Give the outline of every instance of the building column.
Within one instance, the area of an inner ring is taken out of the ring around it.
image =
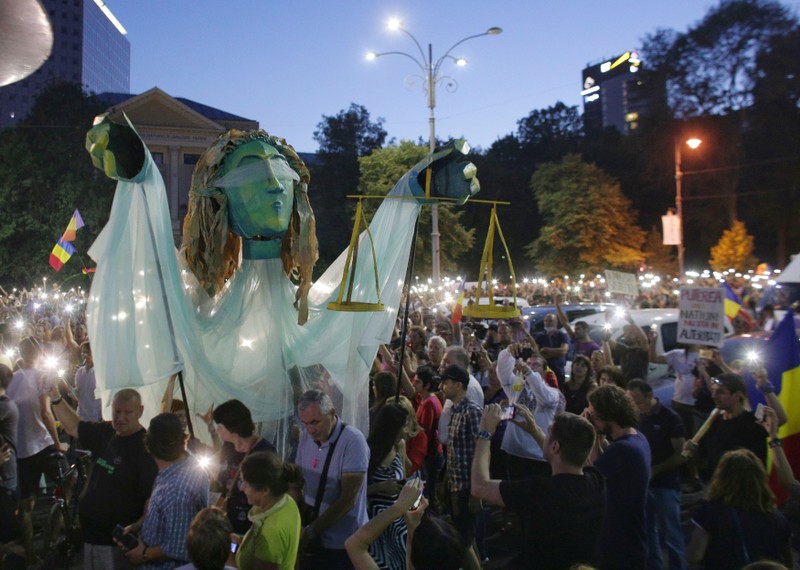
[[[174,234],[180,230],[181,221],[178,219],[179,209],[179,193],[180,189],[179,184],[180,154],[181,146],[169,146],[169,179],[167,193],[168,191],[170,213],[170,217]]]

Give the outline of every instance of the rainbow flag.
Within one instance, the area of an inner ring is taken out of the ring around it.
[[[50,255],[49,263],[56,271],[60,271],[64,264],[69,260],[76,250],[69,242],[65,242],[62,238],[54,247]]]
[[[463,315],[463,305],[465,294],[465,288],[466,278],[463,278],[459,290],[459,294],[454,308],[451,317],[451,324],[456,324],[461,322]]]
[[[800,344],[794,326],[794,312],[789,309],[777,328],[772,334],[766,344],[765,352],[768,357],[763,363],[767,370],[769,379],[775,387],[776,393],[785,410],[788,420],[779,430],[779,435],[783,440],[783,449],[797,478],[800,473]]]
[[[78,210],[76,209],[73,214],[67,227],[60,241],[67,242],[73,242],[76,238],[76,234],[77,230],[81,228],[85,225],[80,214]]]
[[[725,293],[724,308],[725,314],[728,318],[733,319],[739,314],[742,306],[742,301],[736,294],[728,284],[727,282],[724,282],[722,286]]]

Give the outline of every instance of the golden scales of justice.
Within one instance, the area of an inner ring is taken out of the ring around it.
[[[377,260],[375,255],[374,242],[362,208],[362,202],[366,199],[394,199],[417,200],[417,196],[386,196],[349,195],[345,197],[357,200],[355,219],[337,300],[326,305],[329,310],[347,312],[380,312],[385,310],[380,295]],[[471,318],[486,319],[512,318],[521,315],[516,303],[516,279],[510,254],[497,215],[497,205],[510,205],[510,202],[470,199],[472,203],[492,204],[488,230],[478,275],[486,277],[488,304],[480,304],[483,280],[479,280],[474,304],[463,308],[462,314]],[[352,301],[352,296],[358,258],[358,247],[362,221],[369,240],[375,278],[377,302]],[[495,304],[492,285],[493,252],[495,228],[504,248],[512,281],[513,304],[507,306]],[[457,202],[456,198],[435,198],[430,196],[431,169],[427,168],[424,199],[439,202]],[[412,255],[416,244],[412,244]]]

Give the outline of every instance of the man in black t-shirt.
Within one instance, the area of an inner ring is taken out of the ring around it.
[[[498,404],[490,404],[483,413],[472,466],[471,479],[471,491],[474,496],[496,505],[503,506],[525,517],[529,534],[523,537],[522,548],[516,567],[532,568],[565,569],[577,563],[594,563],[594,557],[605,508],[605,482],[599,472],[589,467],[583,467],[595,441],[595,432],[590,422],[582,417],[566,412],[557,415],[549,427],[546,435],[536,423],[528,409],[521,405],[516,406],[516,419],[512,420],[526,431],[537,441],[552,469],[552,476],[535,475],[523,480],[491,480],[489,475],[490,439],[501,419],[502,410]]]
[[[648,487],[647,506],[647,554],[650,568],[662,568],[662,542],[666,547],[669,559],[669,568],[673,569],[685,567],[685,540],[681,525],[681,497],[679,475],[680,468],[684,461],[682,451],[686,436],[681,418],[674,410],[662,405],[658,399],[654,397],[652,387],[646,382],[640,379],[632,379],[628,384],[628,392],[640,413],[636,429],[645,436],[651,451],[651,476]]]
[[[155,462],[145,449],[144,440],[145,430],[140,421],[143,411],[140,396],[134,389],[123,389],[116,393],[112,401],[112,422],[81,422],[75,410],[55,392],[50,393],[52,405],[56,416],[68,434],[79,439],[80,446],[92,452],[94,466],[79,508],[80,519],[84,542],[84,569],[130,568],[122,550],[115,546],[112,537],[113,528],[118,524],[136,532],[141,525],[145,507],[158,471]]]
[[[698,454],[704,464],[701,474],[707,479],[711,477],[719,460],[725,452],[742,448],[751,450],[766,466],[767,452],[766,437],[763,428],[756,419],[753,412],[746,410],[744,406],[747,390],[743,378],[735,373],[725,373],[711,379],[712,385],[712,395],[716,408],[721,412],[699,443],[699,448],[690,440],[685,443],[684,450],[692,455]]]

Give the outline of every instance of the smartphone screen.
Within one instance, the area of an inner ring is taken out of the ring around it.
[[[234,554],[238,551],[239,544],[237,542],[231,541],[230,547],[230,551],[233,555]]]
[[[754,414],[756,419],[760,422],[763,421],[764,415],[764,405],[761,403],[759,403],[756,409]]]
[[[515,416],[515,409],[513,405],[505,407],[502,410],[501,420],[509,420],[514,418]]]

